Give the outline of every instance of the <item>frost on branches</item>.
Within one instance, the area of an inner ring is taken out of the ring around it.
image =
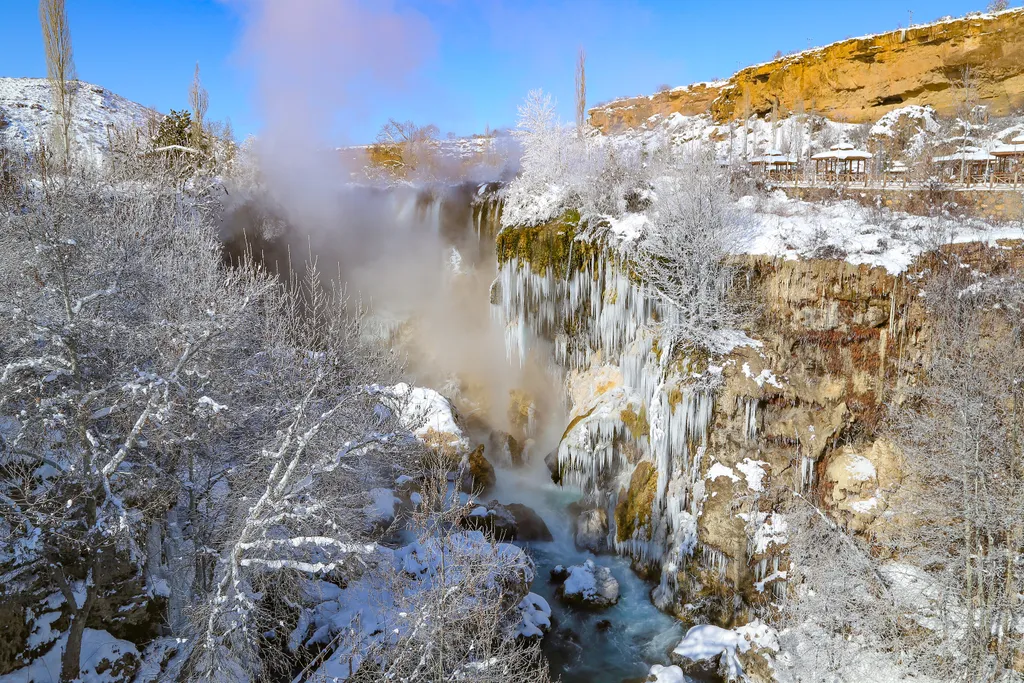
[[[425,652],[434,680],[483,680],[466,666],[492,671],[496,681],[512,668],[523,681],[539,679],[536,647],[517,645],[531,564],[481,535],[453,535],[451,518],[423,529],[416,546],[397,551],[389,520],[378,514],[380,500],[397,501],[398,482],[421,481],[427,448],[417,434],[434,415],[415,403],[427,394],[399,383],[403,371],[390,349],[368,343],[361,310],[334,291],[311,264],[287,287],[252,262],[225,266],[216,233],[211,188],[142,164],[44,175],[26,165],[0,193],[0,601],[24,614],[27,631],[2,655],[18,681],[45,668],[51,680],[78,680],[105,666],[90,658],[96,644],[137,680],[253,680],[321,665],[343,649],[342,629],[307,646],[289,647],[289,635],[319,604],[309,598],[311,587],[353,595],[362,581],[396,590],[389,618],[454,609],[465,615],[463,647],[440,648],[442,668]],[[411,643],[434,647],[423,626],[411,621],[396,639],[362,643],[367,669],[352,670],[366,679]],[[457,602],[449,590],[458,573],[432,578],[462,564],[462,577],[480,577],[476,588]],[[431,570],[411,571],[413,555]]]

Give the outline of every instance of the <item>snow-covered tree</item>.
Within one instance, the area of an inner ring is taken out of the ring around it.
[[[1024,290],[1010,270],[982,277],[960,262],[952,252],[936,256],[936,275],[924,293],[934,322],[932,355],[906,401],[896,410],[892,436],[904,454],[909,475],[899,509],[898,546],[902,556],[922,568],[921,603],[912,618],[923,626],[913,638],[928,664],[945,680],[1002,681],[1017,665],[1022,647],[1020,626],[1024,580],[1020,570],[1024,520]]]
[[[710,150],[692,150],[669,165],[655,182],[655,200],[650,210],[651,226],[639,246],[636,256],[638,274],[664,305],[666,314],[659,327],[668,348],[685,347],[703,347],[715,350],[728,347],[728,332],[737,329],[744,320],[743,309],[730,293],[735,271],[726,258],[750,239],[750,224],[729,195],[728,183]]]
[[[8,581],[45,578],[59,589],[71,623],[62,666],[62,680],[77,679],[79,647],[89,612],[105,596],[119,565],[142,569],[146,559],[143,537],[147,521],[171,506],[181,483],[175,470],[180,460],[207,444],[221,396],[211,397],[221,358],[235,341],[226,333],[241,326],[265,281],[220,270],[214,233],[198,212],[174,193],[152,187],[107,185],[100,178],[56,177],[44,183],[27,197],[22,211],[4,214],[0,341],[5,361],[0,372],[0,413],[6,416],[0,446],[0,502],[12,553],[3,557]]]

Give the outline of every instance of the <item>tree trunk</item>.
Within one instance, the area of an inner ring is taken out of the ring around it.
[[[87,614],[84,609],[75,611],[68,634],[66,646],[62,657],[60,679],[61,683],[69,683],[79,679],[82,642],[86,623]]]

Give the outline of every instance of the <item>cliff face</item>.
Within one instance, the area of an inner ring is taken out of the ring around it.
[[[557,362],[566,367],[573,414],[556,453],[561,480],[582,487],[591,505],[604,511],[609,521],[607,547],[634,560],[634,566],[660,582],[653,596],[659,606],[684,618],[734,625],[750,619],[749,607],[785,595],[788,563],[786,505],[794,491],[814,501],[847,528],[868,533],[878,532],[900,489],[903,473],[900,454],[881,434],[882,419],[928,358],[930,326],[918,289],[929,271],[928,255],[903,275],[839,260],[790,260],[750,256],[741,261],[746,274],[738,284],[761,308],[747,332],[755,340],[724,355],[667,359],[644,325],[659,315],[657,304],[646,299],[633,274],[614,249],[566,249],[573,216],[567,215],[547,226],[504,230],[499,237],[499,277],[492,295],[522,352],[527,328],[553,341]],[[1008,241],[997,246],[955,245],[960,260],[983,272],[997,266],[1024,269],[1024,243]]]
[[[777,101],[781,114],[800,110],[817,112],[835,120],[857,123],[875,121],[891,109],[912,104],[933,106],[941,115],[953,114],[964,97],[960,85],[965,67],[970,67],[976,86],[976,99],[994,115],[1005,115],[1024,104],[1024,10],[1016,9],[995,14],[977,15],[860,38],[854,38],[740,70],[725,82],[708,87],[672,90],[645,97],[625,99],[591,110],[591,123],[605,132],[639,125],[655,114],[680,113],[686,115],[709,113],[718,124],[743,116],[746,111],[765,116]]]
[[[710,83],[700,83],[678,88],[662,91],[654,95],[620,99],[603,106],[589,110],[591,124],[605,133],[617,130],[639,127],[652,116],[678,113],[689,116],[707,113],[715,100],[721,96],[725,81]]]

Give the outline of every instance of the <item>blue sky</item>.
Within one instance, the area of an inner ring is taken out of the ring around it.
[[[726,77],[743,66],[770,59],[776,51],[789,52],[854,36],[906,26],[913,12],[914,23],[983,9],[988,0],[737,0],[715,2],[703,0],[366,0],[393,6],[399,12],[416,15],[432,34],[422,58],[400,88],[364,85],[359,105],[346,114],[344,128],[335,132],[336,142],[369,142],[387,117],[437,124],[442,132],[466,134],[514,124],[516,106],[530,88],[542,87],[556,96],[563,118],[572,118],[573,69],[577,49],[582,45],[588,53],[588,93],[591,104],[621,96],[653,92],[661,83],[675,85]],[[197,60],[210,96],[210,118],[230,120],[239,135],[259,132],[263,120],[254,93],[252,62],[243,57],[239,45],[246,27],[236,0],[66,0],[79,77],[161,111],[186,107],[188,85]],[[4,21],[0,29],[0,76],[44,76],[46,72],[34,0],[2,0]],[[301,0],[265,0],[269,2],[305,2]]]

